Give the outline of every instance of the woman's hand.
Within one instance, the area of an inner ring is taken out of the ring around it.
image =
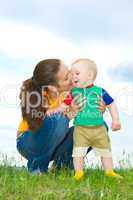
[[[82,95],[76,95],[78,96],[74,97],[73,102],[72,100],[71,107],[70,105],[72,111],[77,113],[81,111],[85,108],[86,101],[86,97],[82,97]]]
[[[77,95],[72,101],[72,102],[70,106],[66,105],[63,102],[58,108],[54,109],[48,109],[46,113],[47,116],[50,116],[55,113],[60,112],[65,114],[69,119],[73,119],[79,112],[83,110],[86,103],[86,97],[82,97],[82,95]]]
[[[71,105],[68,107],[68,111],[65,113],[69,119],[73,119],[75,116],[76,118],[76,116],[79,112],[83,110],[86,103],[86,97],[82,97],[81,95],[77,95],[72,101]]]
[[[46,112],[46,115],[49,116],[50,116],[55,113],[61,113],[65,112],[68,106],[66,106],[63,102],[61,105],[56,108],[52,109],[48,109]]]
[[[56,113],[56,110],[54,109],[50,109],[48,110],[47,110],[45,114],[47,114],[45,115],[50,117],[51,115]]]
[[[98,105],[97,107],[103,114],[106,110],[106,106],[103,100],[102,99],[98,102],[97,103]]]

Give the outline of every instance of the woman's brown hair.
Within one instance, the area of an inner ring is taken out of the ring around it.
[[[57,87],[58,85],[57,77],[56,76],[60,66],[60,60],[58,59],[47,59],[39,62],[36,66],[34,70],[32,78],[29,79],[24,81],[22,86],[20,94],[21,104],[22,117],[26,120],[29,126],[29,129],[33,131],[37,130],[41,125],[43,119],[45,115],[47,108],[47,98],[42,95],[42,91],[47,91],[47,87],[48,85],[52,85]],[[41,101],[39,102],[42,102],[38,104],[38,99],[39,97]],[[34,116],[33,114],[34,111]]]

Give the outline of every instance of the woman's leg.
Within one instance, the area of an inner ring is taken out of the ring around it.
[[[63,141],[59,144],[54,153],[52,157],[52,160],[54,160],[54,164],[55,164],[57,169],[60,169],[62,167],[66,168],[73,169],[73,161],[72,157],[73,141],[73,133],[74,127],[71,127],[67,133],[66,136]]]
[[[68,119],[61,114],[60,113],[56,113],[49,117],[46,117],[43,122],[42,125],[39,130],[35,133],[34,133],[30,131],[25,132],[24,134],[17,139],[17,148],[20,153],[28,160],[28,170],[31,171],[39,169],[41,172],[46,171],[47,171],[49,162],[51,159],[56,149],[62,142],[66,136],[68,132],[69,128],[69,123]]]

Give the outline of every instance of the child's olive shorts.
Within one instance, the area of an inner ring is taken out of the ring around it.
[[[107,130],[104,125],[102,126],[96,126],[92,127],[86,126],[77,126],[75,127],[73,136],[74,140],[73,155],[71,156],[76,157],[83,157],[86,155],[88,147],[90,147],[91,146],[95,152],[97,156],[104,157],[111,157],[111,150],[110,139],[108,135]]]

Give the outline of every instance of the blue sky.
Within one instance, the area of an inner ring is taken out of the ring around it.
[[[126,61],[124,62],[119,64],[119,65],[109,69],[108,72],[113,80],[118,81],[133,82],[133,61]],[[117,75],[117,76],[114,75],[118,74]]]
[[[115,145],[120,147],[121,151],[128,142],[130,147],[133,139],[132,133],[133,107],[133,58],[132,54],[133,50],[133,28],[132,24],[133,20],[133,2],[125,0],[112,0],[108,1],[104,0],[99,1],[93,0],[58,0],[52,1],[40,0],[36,1],[34,0],[22,1],[14,0],[10,1],[6,0],[0,0],[0,84],[0,107],[1,111],[0,116],[0,134],[4,130],[2,129],[11,130],[12,139],[17,128],[19,119],[21,118],[18,95],[20,86],[23,80],[32,76],[32,72],[37,62],[42,59],[49,58],[53,58],[57,57],[62,59],[69,65],[75,59],[81,57],[87,57],[94,60],[97,63],[99,71],[97,83],[104,87],[116,98],[116,101],[119,108],[123,126],[120,136],[118,135],[116,139],[118,139],[115,144],[115,136],[111,136]],[[13,88],[4,96],[4,91],[7,85]],[[10,106],[4,103],[4,97]],[[14,89],[15,85],[18,89]]]

